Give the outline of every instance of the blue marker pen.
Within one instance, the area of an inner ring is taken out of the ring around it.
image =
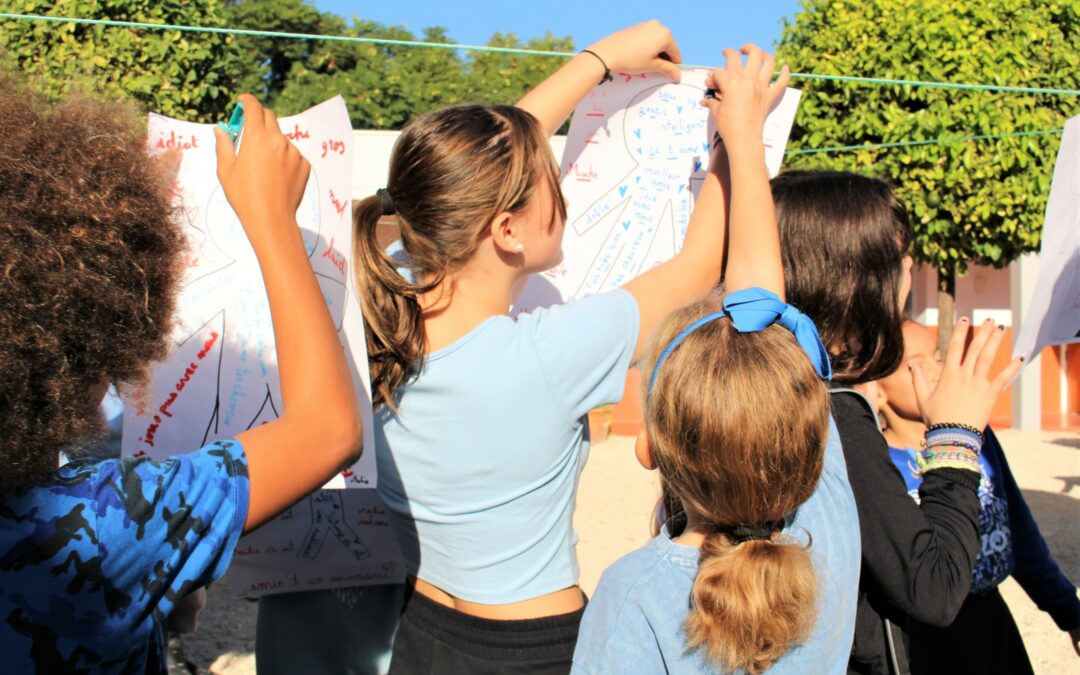
[[[224,130],[228,134],[235,145],[237,143],[243,127],[244,112],[242,103],[237,103],[228,122],[219,122],[218,126]]]

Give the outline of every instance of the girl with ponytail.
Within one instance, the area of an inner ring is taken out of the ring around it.
[[[658,329],[642,366],[650,376],[645,387],[645,428],[637,439],[636,454],[643,467],[660,470],[669,510],[677,513],[646,546],[620,559],[604,573],[584,617],[574,662],[574,673],[835,672],[844,668],[851,640],[859,564],[857,520],[835,427],[831,425],[826,381],[831,374],[828,356],[811,321],[770,291],[750,288],[689,305],[671,314]]]
[[[770,88],[773,60],[755,47],[746,46],[747,65],[734,50],[728,52],[729,66],[712,74],[723,101],[709,100],[722,141],[699,197],[680,253],[616,290],[511,318],[507,313],[527,278],[560,262],[565,208],[548,139],[587,92],[614,72],[659,71],[678,81],[680,54],[667,28],[652,20],[607,37],[583,51],[515,106],[459,106],[424,115],[405,127],[393,151],[386,191],[361,203],[356,220],[354,267],[363,302],[372,375],[379,485],[405,558],[409,590],[392,651],[391,673],[568,673],[585,600],[579,586],[572,519],[578,478],[588,453],[587,411],[621,397],[626,371],[660,318],[681,304],[704,297],[719,282],[729,209],[732,245],[740,254],[727,273],[736,284],[763,273],[780,286],[779,242],[772,224],[762,133],[765,114],[786,86],[787,72]],[[378,217],[392,211],[400,218],[400,254],[388,255],[375,237]],[[775,257],[775,265],[757,265],[764,255]]]

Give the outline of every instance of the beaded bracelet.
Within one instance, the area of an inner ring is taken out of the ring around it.
[[[970,432],[977,435],[981,442],[983,439],[982,430],[979,429],[970,425],[955,423],[938,423],[927,426],[927,433],[943,429],[951,429],[949,430],[959,429]]]
[[[968,443],[977,444],[981,447],[983,440],[981,436],[962,429],[940,429],[933,431],[928,431],[925,435],[927,445],[931,445],[940,442],[947,442],[952,440],[956,440]]]
[[[924,447],[931,448],[941,446],[958,446],[966,448],[977,453],[981,451],[981,444],[973,439],[960,437],[944,438],[936,437],[925,441]]]
[[[916,456],[917,472],[921,476],[929,471],[946,468],[953,468],[973,471],[979,474],[980,470],[977,451],[962,446],[948,445],[940,445],[929,448]]]
[[[588,49],[584,49],[579,53],[589,54],[596,58],[600,62],[604,69],[604,74],[599,83],[601,85],[614,79],[611,71],[602,57],[601,57],[594,51]]]

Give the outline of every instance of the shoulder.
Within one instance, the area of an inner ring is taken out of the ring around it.
[[[608,292],[571,299],[564,303],[541,307],[518,314],[517,323],[524,327],[533,326],[537,327],[565,321],[582,322],[597,322],[610,320],[613,316],[637,322],[638,314],[637,304],[632,294],[620,288]]]
[[[664,576],[668,565],[659,553],[654,541],[641,548],[622,557],[604,571],[586,608],[582,623],[581,634],[589,637],[588,642],[606,643],[608,639],[623,635],[627,625],[642,625],[648,622],[644,620],[648,594],[656,588],[656,577]],[[614,625],[620,626],[619,632],[611,629]]]
[[[661,652],[682,640],[678,633],[686,612],[678,611],[687,607],[696,569],[696,561],[673,561],[662,549],[671,546],[670,541],[662,535],[644,547],[621,558],[604,572],[586,608],[574,657],[574,663],[591,672],[636,672],[633,668],[627,670],[628,661],[632,660],[640,668],[648,669],[644,664],[662,660]]]

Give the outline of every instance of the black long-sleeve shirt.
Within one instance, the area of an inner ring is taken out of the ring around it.
[[[930,625],[949,626],[970,591],[973,568],[979,546],[978,519],[978,473],[959,469],[942,469],[928,472],[923,480],[918,505],[909,496],[903,479],[892,462],[886,441],[878,430],[876,417],[855,394],[834,391],[832,405],[845,456],[850,481],[858,510],[862,547],[862,564],[855,636],[849,668],[850,673],[891,674],[885,619],[903,626],[908,616]]]

